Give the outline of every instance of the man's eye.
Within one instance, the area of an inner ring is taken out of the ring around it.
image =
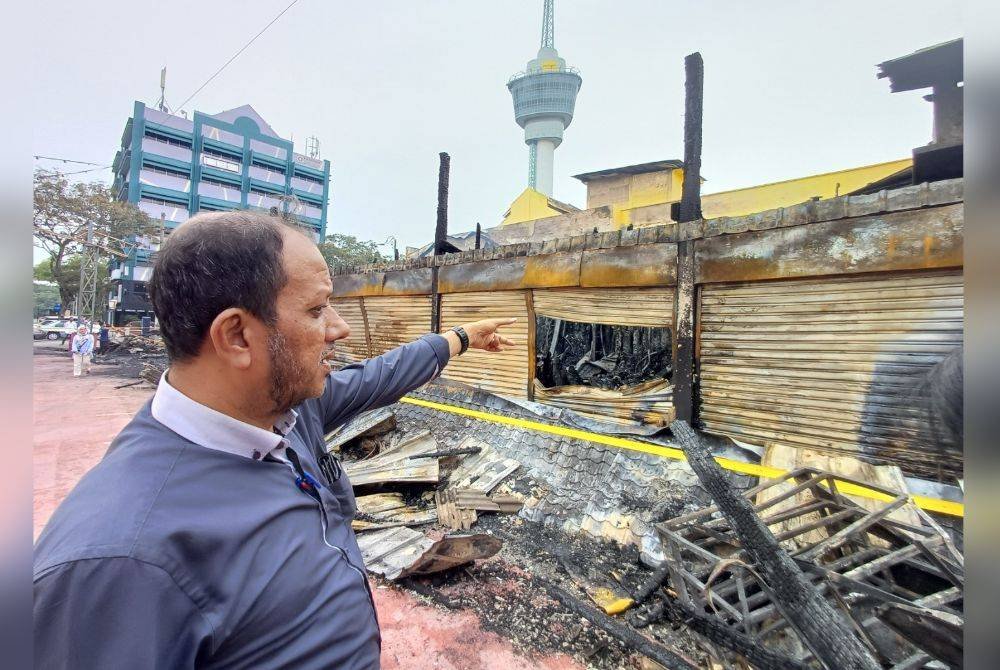
[[[325,306],[316,306],[318,307],[313,307],[310,311],[315,317],[319,317],[322,313],[325,308]]]

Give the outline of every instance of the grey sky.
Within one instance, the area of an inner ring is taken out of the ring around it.
[[[959,4],[926,1],[758,2],[668,2],[661,0],[556,0],[556,47],[584,76],[574,120],[555,156],[555,197],[584,207],[585,188],[571,174],[652,160],[683,157],[683,56],[698,49],[704,56],[706,74],[703,169],[708,193],[899,158],[930,139],[931,109],[918,93],[889,94],[887,81],[875,79],[875,64],[963,34]],[[390,0],[359,2],[301,0],[186,107],[212,113],[249,103],[283,136],[292,135],[300,152],[308,134],[320,137],[322,156],[332,162],[332,193],[328,230],[380,241],[394,234],[402,247],[428,241],[434,227],[438,151],[452,154],[450,230],[494,226],[526,182],[527,150],[504,83],[537,52],[542,1]],[[288,0],[224,2],[75,2],[51,0],[37,8],[33,153],[110,164],[134,99],[156,103],[160,67],[168,67],[167,102],[176,106],[287,4]],[[110,169],[78,176],[110,179]],[[58,166],[68,171],[86,166]]]

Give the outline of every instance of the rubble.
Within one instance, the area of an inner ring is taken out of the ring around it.
[[[962,625],[963,559],[939,525],[917,509],[918,525],[892,518],[894,512],[913,506],[906,494],[807,467],[761,484],[738,497],[713,483],[711,490],[718,503],[656,525],[666,548],[670,594],[658,593],[659,601],[633,617],[651,622],[665,617],[682,620],[720,646],[742,655],[759,667],[808,667],[818,662],[827,667],[885,667],[924,656],[949,663]],[[870,487],[887,499],[871,510],[838,492],[838,483]],[[937,635],[914,634],[919,622],[948,621],[952,628]],[[699,471],[710,459],[688,450],[692,465]],[[687,449],[695,439],[689,429],[676,431]],[[895,635],[895,626],[908,626],[911,635]],[[856,657],[844,649],[854,641]],[[791,508],[781,504],[795,499]],[[825,607],[827,615],[816,613]]]

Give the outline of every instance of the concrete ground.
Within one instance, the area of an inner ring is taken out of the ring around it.
[[[72,377],[72,362],[63,344],[44,342],[35,342],[33,395],[34,405],[34,534],[36,538],[55,509],[84,473],[99,461],[113,438],[153,393],[147,384],[118,389],[114,387],[135,380],[118,376],[115,367],[94,365],[90,375],[78,378]],[[372,584],[382,631],[382,667],[387,670],[400,668],[512,670],[572,670],[583,667],[567,655],[529,655],[513,647],[509,640],[483,629],[477,615],[467,611],[450,611],[427,605],[408,592],[388,585]]]

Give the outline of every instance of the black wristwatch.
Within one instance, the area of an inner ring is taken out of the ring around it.
[[[465,353],[469,347],[470,342],[469,337],[465,330],[461,326],[457,326],[449,329],[458,336],[461,344],[459,355],[461,355]]]

